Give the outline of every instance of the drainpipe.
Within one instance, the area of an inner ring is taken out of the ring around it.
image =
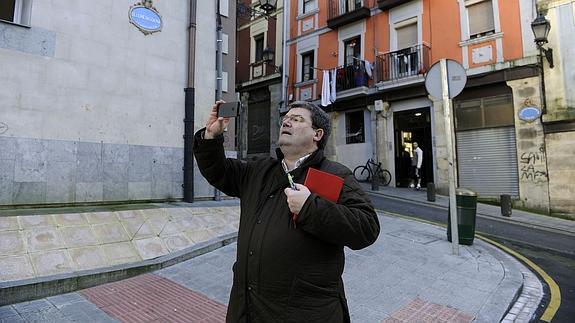
[[[216,60],[216,68],[217,72],[216,83],[216,101],[222,100],[222,83],[223,77],[222,72],[223,68],[222,63],[223,58],[222,47],[223,40],[222,23],[220,12],[220,0],[217,0],[216,5],[217,6],[216,10],[217,32],[216,47],[217,51]],[[217,201],[221,200],[221,192],[214,187],[214,200]],[[230,0],[223,0],[228,1]]]
[[[183,173],[184,171],[183,193],[185,202],[194,203],[194,163],[192,145],[193,147],[194,121],[195,97],[194,78],[195,80],[195,54],[196,32],[196,4],[197,0],[190,0],[189,24],[188,29],[188,41],[189,45],[188,52],[188,72],[187,87],[184,89],[185,93],[185,107],[184,130],[184,164]]]
[[[282,101],[279,108],[280,112],[280,116],[283,107],[287,107],[288,103],[287,95],[288,79],[287,69],[288,63],[288,52],[287,48],[288,30],[288,18],[290,1],[284,0],[283,3],[283,13],[282,32],[283,36],[282,43]]]

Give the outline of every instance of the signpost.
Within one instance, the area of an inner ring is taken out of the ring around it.
[[[452,122],[452,99],[460,93],[466,85],[467,78],[465,70],[457,61],[446,59],[442,59],[432,66],[426,76],[425,83],[426,88],[430,95],[438,99],[441,98],[443,102],[444,119],[447,149],[448,169],[450,217],[452,240],[452,251],[454,255],[459,255],[459,238],[457,214],[456,199],[456,188],[454,166],[454,134]]]

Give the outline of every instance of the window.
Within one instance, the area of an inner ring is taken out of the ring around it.
[[[360,37],[356,37],[351,39],[344,41],[344,51],[345,63],[346,65],[353,64],[355,60],[353,59],[355,58],[360,59],[361,57],[361,39]]]
[[[29,25],[30,23],[31,0],[0,0],[0,20],[16,23],[16,24]]]
[[[418,38],[417,23],[411,23],[413,24],[406,25],[396,29],[397,39],[397,49],[400,50],[400,49],[409,48],[418,44]]]
[[[364,129],[364,115],[363,111],[352,112],[346,113],[346,144],[363,143],[365,142]]]
[[[477,99],[461,101],[455,104],[455,108],[456,126],[457,130],[464,130],[485,128],[507,126],[512,126],[514,123],[514,111],[512,97],[511,95],[504,95],[502,96],[488,97]]]
[[[229,4],[228,0],[220,0],[219,5],[220,3],[219,10],[220,15],[227,17],[229,16]]]
[[[481,1],[473,0],[469,0],[465,2],[468,16],[469,30],[469,34],[470,38],[475,38],[484,36],[489,34],[494,33],[495,29],[492,0]]]
[[[263,60],[264,40],[264,36],[265,35],[261,34],[254,37],[255,47],[255,62],[259,62]]]
[[[312,10],[316,9],[316,0],[303,0],[303,11],[301,12],[305,13],[303,14],[311,12]]]
[[[344,7],[344,13],[352,12],[362,7],[362,1],[360,0],[344,0],[343,9]]]
[[[302,74],[301,72],[302,77],[301,81],[303,82],[308,81],[313,79],[314,74],[313,66],[314,68],[314,51],[312,51],[301,54],[302,64]]]

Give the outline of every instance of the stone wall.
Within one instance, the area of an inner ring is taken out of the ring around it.
[[[447,156],[447,144],[444,119],[443,104],[441,100],[434,100],[434,98],[430,96],[429,98],[433,103],[432,113],[434,113],[434,141],[435,145],[434,149],[435,153],[435,165],[436,169],[435,180],[435,184],[437,193],[443,195],[448,195],[449,193],[448,161]]]
[[[519,205],[531,209],[535,209],[547,213],[549,212],[549,185],[547,165],[547,156],[542,123],[539,118],[531,122],[524,121],[519,119],[518,114],[519,110],[525,106],[534,106],[541,107],[540,86],[539,78],[534,77],[523,79],[506,82],[512,89],[513,93],[513,97],[517,151],[519,185],[520,197]]]
[[[547,134],[545,140],[546,145],[547,161],[549,173],[549,192],[550,196],[551,212],[566,213],[575,214],[575,203],[574,199],[575,195],[575,144],[575,131],[558,133]]]
[[[0,121],[2,128],[0,135],[0,204],[5,205],[163,199],[181,197],[183,146],[184,91],[187,75],[187,54],[188,2],[154,2],[163,20],[163,30],[147,36],[129,22],[128,11],[136,1],[103,0],[98,2],[62,0],[58,1],[33,1],[30,28],[0,22],[0,61],[2,65],[0,76]]]
[[[57,203],[75,203],[109,201],[164,199],[182,198],[183,168],[183,148],[99,143],[76,141],[34,139],[7,137],[0,137],[0,205],[11,205]]]

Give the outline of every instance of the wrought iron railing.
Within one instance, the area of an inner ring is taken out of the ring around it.
[[[354,62],[337,68],[336,75],[336,90],[341,91],[351,89],[362,86],[368,86],[369,79],[369,75],[366,70],[365,63],[363,60],[354,60]]]
[[[411,47],[383,54],[377,56],[376,61],[376,82],[395,80],[411,76],[423,74],[430,68],[430,50],[429,45],[421,44],[416,46]]]
[[[333,18],[353,12],[362,8],[373,8],[375,5],[375,0],[329,0],[328,7],[328,20]]]

